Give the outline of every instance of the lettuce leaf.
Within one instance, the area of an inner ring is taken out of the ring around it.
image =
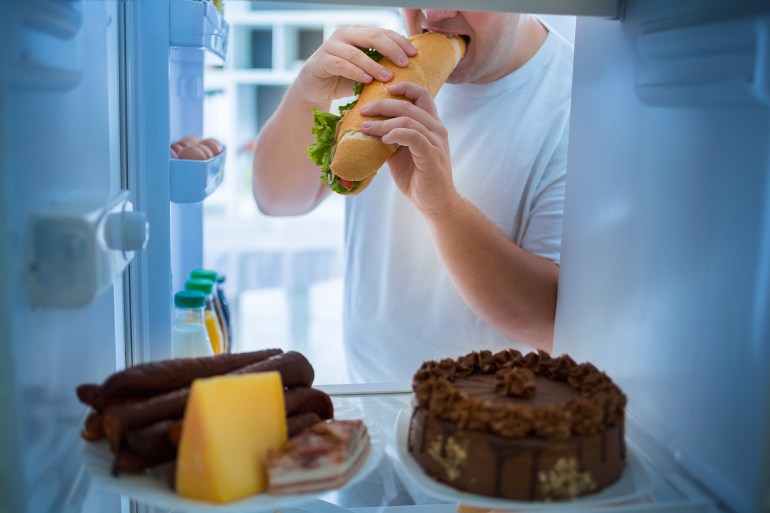
[[[314,107],[314,125],[311,132],[316,136],[317,140],[308,147],[308,155],[315,164],[321,168],[322,172],[321,178],[322,182],[326,184],[335,192],[342,194],[348,194],[356,189],[350,190],[341,185],[337,177],[333,175],[330,169],[331,158],[335,142],[337,126],[343,115],[336,115],[332,113],[319,110]],[[344,106],[340,108],[340,113],[342,114],[343,110],[349,110],[355,103],[355,101],[350,104]]]
[[[331,151],[335,141],[337,125],[342,116],[314,108],[313,110],[314,118],[314,125],[311,129],[317,140],[308,147],[308,155],[315,164],[322,167],[328,167]]]
[[[339,115],[313,108],[314,124],[311,130],[316,137],[316,141],[308,147],[308,155],[315,164],[320,167],[322,171],[321,180],[328,185],[335,192],[342,194],[348,194],[356,190],[360,182],[354,182],[354,189],[348,189],[341,185],[337,177],[333,175],[329,167],[335,144],[337,126],[346,111],[350,110],[355,106],[365,84],[354,82],[354,90],[355,100],[338,108]],[[371,49],[361,49],[373,60],[378,61],[383,57],[377,50]]]

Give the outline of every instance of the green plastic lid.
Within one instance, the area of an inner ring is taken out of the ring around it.
[[[186,280],[185,286],[185,290],[195,290],[203,292],[207,295],[211,293],[214,287],[214,282],[208,279],[198,278],[194,279]]]
[[[174,297],[174,303],[176,307],[183,308],[201,308],[205,306],[206,295],[202,292],[198,290],[185,290],[176,293]]]
[[[196,269],[193,269],[190,274],[190,279],[199,279],[197,278],[207,279],[216,282],[218,278],[218,274],[216,271],[200,268]]]

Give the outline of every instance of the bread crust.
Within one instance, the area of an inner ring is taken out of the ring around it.
[[[425,33],[414,36],[411,41],[417,50],[417,55],[411,58],[407,67],[398,67],[387,58],[383,58],[378,62],[391,71],[394,77],[390,82],[384,83],[376,80],[364,86],[357,104],[345,114],[338,127],[338,141],[330,166],[333,173],[343,179],[353,181],[361,181],[374,175],[396,149],[398,145],[387,145],[381,142],[380,138],[364,134],[360,129],[361,123],[366,119],[388,119],[381,116],[363,116],[360,112],[360,107],[375,100],[392,98],[405,99],[405,97],[391,95],[385,87],[400,82],[413,82],[425,87],[433,98],[452,72],[465,53],[465,42],[462,38],[438,33]],[[358,187],[353,194],[361,192],[368,183]]]
[[[350,128],[338,140],[330,167],[335,175],[346,180],[359,181],[374,176],[382,165],[396,149],[396,145],[383,144],[380,138],[366,134],[357,129]],[[359,192],[360,186],[353,192]]]

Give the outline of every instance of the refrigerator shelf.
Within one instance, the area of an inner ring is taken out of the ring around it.
[[[222,152],[213,158],[204,161],[172,158],[170,167],[171,181],[171,202],[179,204],[199,203],[204,200],[214,192],[223,181],[226,150],[223,146]]]
[[[170,3],[170,46],[202,48],[217,56],[224,61],[227,49],[229,27],[221,12],[208,1],[186,0],[175,0]]]

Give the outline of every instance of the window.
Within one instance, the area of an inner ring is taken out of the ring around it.
[[[225,16],[230,26],[228,56],[224,67],[208,66],[205,75],[206,101],[204,115],[205,136],[219,139],[227,148],[225,178],[219,188],[204,204],[204,265],[224,274],[233,318],[233,345],[235,352],[270,347],[299,350],[313,362],[317,384],[347,383],[342,344],[342,256],[344,199],[333,194],[312,212],[304,216],[287,218],[264,216],[258,212],[251,193],[251,146],[261,127],[273,112],[304,61],[338,26],[355,23],[380,25],[400,31],[401,21],[396,9],[386,9],[325,7],[321,5],[285,7],[275,2],[231,2],[226,5]]]

